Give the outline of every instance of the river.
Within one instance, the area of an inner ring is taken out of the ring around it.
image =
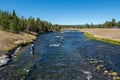
[[[29,45],[22,50],[20,55],[19,55],[11,61],[8,65],[1,67],[0,68],[0,79],[3,80],[112,80],[110,76],[104,76],[103,74],[103,70],[114,71],[119,73],[120,75],[120,46],[117,46],[112,44],[106,43],[99,41],[91,40],[84,37],[83,33],[75,31],[63,31],[65,32],[48,33],[44,34],[40,34],[34,43],[34,55],[31,55],[30,52],[30,45]],[[95,70],[96,65],[99,65],[97,64],[91,64],[90,62],[91,58],[93,60],[98,60],[103,61],[102,66],[103,64],[105,69],[98,71]]]

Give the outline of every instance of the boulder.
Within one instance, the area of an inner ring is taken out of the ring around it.
[[[9,61],[9,59],[7,55],[0,55],[0,66],[6,65]]]
[[[113,79],[115,80],[120,80],[120,76],[119,78],[118,76]]]
[[[116,72],[112,72],[108,74],[111,76],[117,76],[119,74]]]
[[[105,67],[103,66],[105,65],[98,65],[97,67],[96,65],[96,70],[100,70]]]

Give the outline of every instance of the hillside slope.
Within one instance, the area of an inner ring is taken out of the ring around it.
[[[8,32],[2,31],[0,29],[0,53],[6,53],[10,50],[11,50],[17,46],[17,45],[21,44],[25,44],[31,42],[35,39],[36,39],[36,36],[34,35],[22,32],[18,34],[16,34]]]

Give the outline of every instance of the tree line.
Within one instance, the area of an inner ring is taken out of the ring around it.
[[[109,28],[120,27],[120,21],[116,22],[116,20],[114,18],[110,21],[106,21],[105,23],[101,24],[94,25],[91,23],[92,24],[87,24],[83,27],[90,28]]]
[[[57,24],[53,25],[52,23],[45,21],[44,21],[37,17],[38,18],[31,17],[30,15],[30,17],[26,19],[26,18],[22,16],[20,17],[17,16],[15,10],[12,11],[12,12],[0,10],[0,30],[3,30],[15,33],[24,32],[30,33],[33,32],[38,32],[36,33],[43,32],[58,31],[60,31],[62,27],[63,28],[111,28],[116,26],[120,26],[120,21],[116,22],[116,20],[114,18],[110,21],[106,21],[106,22],[102,24],[97,24],[97,25],[90,23],[92,24],[88,24],[88,23],[84,25],[59,25]]]
[[[101,24],[91,24],[93,23],[89,24],[88,23],[84,25],[67,25],[65,26],[64,24],[64,28],[110,28],[119,27],[120,29],[120,21],[117,22],[114,18],[110,21],[106,21],[105,23]]]
[[[3,30],[15,33],[24,32],[30,33],[31,32],[38,32],[36,33],[42,32],[57,31],[59,31],[61,28],[61,26],[56,24],[56,25],[51,24],[50,22],[44,21],[39,18],[36,18],[36,19],[30,16],[27,20],[25,17],[22,16],[20,17],[17,16],[15,10],[11,11],[13,12],[5,11],[0,10],[0,30]]]

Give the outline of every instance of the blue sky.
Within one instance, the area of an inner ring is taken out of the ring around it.
[[[108,21],[111,20],[113,18],[115,18],[117,21],[120,20],[120,0],[0,0],[0,9],[5,10],[13,11],[12,10],[14,9],[16,12],[18,16],[23,16],[27,18],[30,16],[37,17],[38,17],[42,20],[45,20],[53,23],[54,24],[70,25],[74,25],[90,23],[97,24],[105,22],[107,19]]]

